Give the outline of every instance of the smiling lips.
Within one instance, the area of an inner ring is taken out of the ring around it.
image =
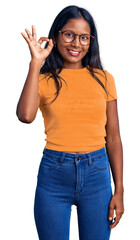
[[[69,49],[67,49],[70,55],[75,56],[80,56],[78,55],[82,52],[80,51],[81,52],[78,51],[73,51]]]

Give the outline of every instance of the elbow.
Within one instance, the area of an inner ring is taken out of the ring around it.
[[[21,121],[23,123],[27,123],[28,124],[33,122],[33,120],[31,120],[31,119],[27,117],[22,115],[23,116],[17,115],[19,121]]]
[[[19,110],[16,110],[16,115],[19,121],[21,121],[23,123],[27,123],[28,124],[33,122],[35,118],[32,117],[27,114],[24,114],[17,111]]]
[[[23,112],[23,109],[19,108],[18,109],[18,105],[16,111],[16,115],[18,118],[18,120],[24,123],[27,123],[28,124],[33,122],[36,116],[37,110],[34,112],[32,112],[28,111],[28,113],[26,109],[26,111],[24,110]]]

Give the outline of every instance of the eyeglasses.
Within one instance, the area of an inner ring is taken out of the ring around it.
[[[72,31],[70,30],[66,30],[64,31],[59,31],[62,35],[64,41],[68,43],[73,42],[71,41],[75,41],[74,40],[77,35],[79,36],[79,40],[82,45],[87,46],[85,45],[90,45],[94,38],[95,37],[89,34],[84,34],[78,35],[80,34],[76,34]]]

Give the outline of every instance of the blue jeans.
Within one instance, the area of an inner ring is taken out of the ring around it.
[[[75,205],[77,210],[79,234],[79,240],[108,240],[110,237],[111,230],[108,226],[113,222],[108,219],[108,215],[109,205],[112,195],[110,168],[109,161],[105,147],[101,148],[101,149],[88,153],[75,154],[44,148],[42,158],[39,167],[37,178],[37,183],[34,202],[34,214],[35,222],[38,234],[40,240],[69,240],[70,219],[71,213],[71,206]]]

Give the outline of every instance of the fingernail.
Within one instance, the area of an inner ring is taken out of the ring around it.
[[[109,217],[109,220],[112,220],[112,217]]]

